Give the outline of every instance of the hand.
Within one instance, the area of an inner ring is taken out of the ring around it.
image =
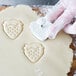
[[[49,12],[46,16],[46,17],[49,21],[53,23],[53,26],[50,27],[50,33],[49,38],[55,38],[57,34],[60,30],[65,29],[63,30],[67,33],[74,34],[76,34],[75,25],[76,27],[75,23],[76,25],[76,21],[74,24],[70,25],[71,22],[76,15],[76,0],[60,0],[59,3],[54,6],[52,11]],[[71,31],[72,31],[72,32],[71,33]]]

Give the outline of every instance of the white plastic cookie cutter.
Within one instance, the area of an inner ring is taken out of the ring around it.
[[[70,34],[76,34],[76,27],[75,29],[76,25],[76,21],[73,25],[67,25],[64,29],[63,27],[65,26],[58,26],[60,27],[56,26],[56,27],[57,28],[53,27],[53,22],[52,24],[49,20],[48,21],[46,17],[42,17],[40,18],[36,21],[35,21],[30,24],[30,28],[33,35],[37,38],[42,41],[46,40],[47,38],[54,39],[56,36],[58,32],[62,27],[64,31],[64,32]]]
[[[40,40],[43,41],[47,39],[49,35],[50,31],[50,26],[53,24],[47,20],[46,17],[42,17],[40,18],[36,21],[35,21],[30,24],[30,27],[32,34]]]

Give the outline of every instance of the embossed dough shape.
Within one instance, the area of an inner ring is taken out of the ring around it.
[[[25,44],[24,49],[24,53],[31,62],[35,63],[36,62],[43,56],[44,52],[44,46],[42,44],[35,42],[31,43],[27,44],[29,43]]]
[[[3,76],[14,76],[12,75],[17,76],[36,76],[44,74],[42,75],[45,76],[50,76],[48,75],[55,76],[67,76],[67,72],[69,72],[71,65],[73,55],[72,51],[69,47],[69,43],[70,44],[72,40],[69,36],[62,32],[58,34],[57,38],[53,40],[49,40],[42,42],[41,42],[33,36],[29,28],[29,24],[33,21],[39,18],[36,14],[37,13],[33,12],[29,6],[20,5],[15,7],[10,7],[6,9],[1,12],[0,13],[0,75]],[[45,49],[44,52],[44,54],[39,61],[35,64],[31,63],[25,55],[24,57],[23,51],[23,47],[25,43],[30,43],[33,42],[37,42],[43,45]],[[20,35],[16,40],[12,40],[8,38],[8,37],[3,30],[2,23],[4,21],[9,19],[17,19],[22,21],[24,25],[23,31]],[[40,72],[37,70],[40,69]],[[28,13],[29,11],[30,13],[30,14]]]
[[[16,39],[20,34],[23,30],[23,23],[19,20],[14,19],[11,19],[4,21],[2,25],[3,25],[4,31],[7,35],[8,37],[12,39]]]

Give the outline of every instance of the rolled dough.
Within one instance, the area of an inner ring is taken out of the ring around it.
[[[0,12],[0,75],[3,76],[67,76],[67,74],[70,70],[73,56],[73,52],[72,51],[69,47],[69,43],[70,44],[72,40],[70,36],[69,36],[63,32],[60,32],[57,37],[57,38],[53,40],[49,40],[49,39],[45,41],[42,42],[35,38],[32,34],[29,28],[29,24],[33,21],[38,19],[39,17],[36,13],[32,11],[32,9],[28,6],[23,5],[19,5],[15,7],[12,6]],[[9,20],[11,19],[16,19],[22,21],[22,22],[24,25],[23,30],[19,36],[15,39],[13,40],[8,37],[5,33],[3,29],[3,21]],[[31,63],[29,59],[26,56],[23,51],[24,51],[24,46],[25,44],[29,44],[33,42],[36,42],[44,46],[44,53],[42,57],[35,63]]]

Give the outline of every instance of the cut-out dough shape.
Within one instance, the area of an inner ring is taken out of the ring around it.
[[[25,44],[24,49],[24,53],[31,62],[35,63],[36,62],[43,56],[44,52],[44,48],[42,44],[35,42],[33,43]]]
[[[23,23],[19,20],[14,19],[10,19],[3,22],[3,24],[4,32],[10,37],[8,38],[15,39],[19,36],[23,29]]]

